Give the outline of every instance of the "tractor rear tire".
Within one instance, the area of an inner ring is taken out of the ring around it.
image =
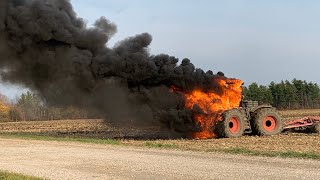
[[[281,133],[283,129],[283,126],[282,119],[278,112],[273,108],[261,108],[263,109],[259,109],[254,112],[254,116],[252,120],[251,121],[252,126],[253,134],[258,135],[265,136],[276,135]]]
[[[245,128],[245,121],[246,117],[245,117],[244,113],[243,113],[237,109],[233,109],[228,111],[227,111],[222,114],[222,120],[217,123],[215,127],[215,131],[217,134],[219,138],[233,138],[240,137],[244,134]]]
[[[315,124],[312,126],[312,131],[313,133],[317,133],[320,134],[320,122]]]

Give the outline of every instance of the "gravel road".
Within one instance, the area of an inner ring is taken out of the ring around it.
[[[10,139],[4,139],[0,138],[0,169],[51,179],[283,179],[319,179],[320,175],[320,161],[314,160],[290,159],[257,157],[253,157],[214,153],[206,153],[182,151],[139,148],[105,145],[98,145],[67,142],[53,142],[26,140]]]

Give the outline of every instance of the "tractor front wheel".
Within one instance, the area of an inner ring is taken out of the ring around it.
[[[217,123],[215,127],[215,130],[219,138],[233,138],[242,136],[244,134],[245,126],[245,116],[242,112],[237,109],[233,109],[228,111],[227,111],[222,114],[222,120]]]

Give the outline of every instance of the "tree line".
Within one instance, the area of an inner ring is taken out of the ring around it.
[[[11,103],[5,96],[0,94],[0,121],[37,121],[50,120],[73,119],[87,119],[102,118],[99,114],[93,110],[89,108],[81,108],[73,106],[62,107],[50,106],[44,104],[37,94],[28,91],[28,92],[22,94],[17,98],[15,103]]]
[[[282,109],[303,109],[320,108],[320,89],[317,83],[314,83],[301,80],[294,79],[291,81],[282,81],[279,83],[272,82],[266,86],[255,83],[250,84],[248,87],[244,87],[243,90],[244,100],[253,100],[258,101],[262,103],[270,104],[277,108]]]

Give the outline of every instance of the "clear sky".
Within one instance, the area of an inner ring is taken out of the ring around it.
[[[108,46],[112,47],[115,42],[138,33],[148,32],[154,37],[150,50],[152,54],[166,53],[177,57],[181,59],[187,57],[197,66],[205,70],[222,71],[228,76],[243,79],[247,85],[255,81],[261,84],[268,84],[272,81],[291,80],[295,78],[320,83],[320,36],[320,0],[310,0],[306,1],[300,0],[228,0],[222,1],[216,0],[112,0],[72,0],[75,10],[79,16],[87,20],[89,25],[101,16],[105,16],[118,26],[118,32]]]

